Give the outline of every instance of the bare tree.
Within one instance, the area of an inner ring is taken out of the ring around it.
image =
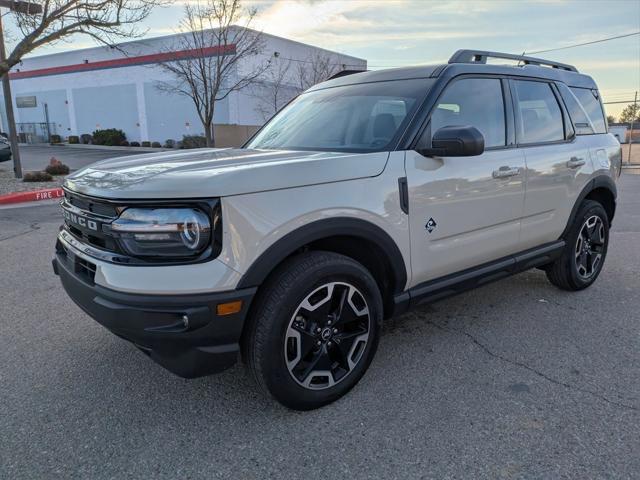
[[[21,37],[5,61],[0,62],[0,77],[4,75],[14,66],[20,62],[23,56],[42,46],[66,39],[75,34],[87,35],[104,44],[113,44],[116,39],[136,37],[141,33],[138,29],[139,23],[147,17],[155,6],[167,4],[167,0],[38,0],[30,2],[42,5],[42,12],[35,14],[28,12],[11,12],[7,15],[13,16]]]
[[[271,62],[268,69],[252,89],[251,95],[257,100],[255,111],[266,121],[274,115],[287,103],[301,92],[297,82],[291,59],[275,57]]]
[[[317,52],[312,55],[303,61],[299,61],[297,65],[298,69],[297,73],[299,86],[302,91],[306,90],[316,84],[326,80],[341,71],[346,69],[346,65],[342,64],[339,59],[331,55],[321,52]]]
[[[269,61],[260,61],[260,56],[264,48],[262,34],[249,28],[256,14],[256,9],[245,10],[242,6],[240,0],[206,0],[201,3],[186,3],[185,8],[185,15],[180,29],[188,32],[177,37],[176,43],[170,47],[170,51],[180,50],[193,53],[180,59],[173,59],[161,64],[162,68],[173,75],[175,82],[158,82],[158,88],[164,92],[184,95],[192,100],[204,128],[207,146],[215,146],[214,121],[216,103],[224,99],[232,92],[241,90],[255,82],[258,77],[266,71],[269,65]],[[242,22],[241,26],[235,25]]]

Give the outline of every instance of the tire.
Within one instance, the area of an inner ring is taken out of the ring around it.
[[[286,407],[297,410],[310,410],[324,406],[342,397],[361,379],[374,357],[379,340],[383,311],[381,295],[374,279],[365,267],[348,257],[330,252],[312,251],[295,256],[284,263],[267,281],[257,299],[243,347],[248,365],[261,388]]]
[[[548,279],[554,285],[563,290],[576,291],[584,289],[591,285],[597,278],[601,271],[606,257],[609,238],[609,220],[606,212],[601,204],[592,200],[585,200],[581,204],[575,217],[574,222],[565,238],[566,244],[561,257],[547,267],[545,271]]]

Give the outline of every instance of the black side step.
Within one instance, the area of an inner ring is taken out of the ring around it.
[[[521,272],[536,267],[550,263],[560,256],[565,245],[564,239],[550,243],[468,269],[417,285],[395,297],[394,315],[401,314],[412,308],[439,300]]]

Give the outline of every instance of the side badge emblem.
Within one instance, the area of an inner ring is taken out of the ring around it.
[[[435,229],[437,225],[437,224],[433,218],[430,218],[426,224],[425,227],[428,233],[432,233]]]

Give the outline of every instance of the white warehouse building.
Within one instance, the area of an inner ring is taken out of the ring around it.
[[[119,44],[118,48],[98,47],[26,58],[10,72],[10,76],[17,129],[22,142],[48,141],[47,134],[56,134],[64,138],[73,135],[91,134],[96,129],[116,128],[124,131],[128,141],[155,141],[163,143],[168,139],[180,140],[183,135],[201,135],[204,131],[191,98],[161,90],[158,84],[175,81],[171,74],[160,66],[161,62],[183,57],[190,52],[173,46],[183,44],[179,34]],[[260,89],[267,90],[272,75],[265,74],[261,79],[259,86],[233,92],[217,103],[214,121],[216,128],[216,146],[236,145],[255,131],[265,120],[264,108],[258,105],[267,99],[261,99]],[[263,50],[260,56],[241,60],[234,74],[246,67],[242,62],[287,62],[291,66],[286,88],[290,88],[289,99],[298,92],[295,73],[315,57],[329,58],[338,70],[366,70],[366,60],[323,49],[263,33]],[[2,132],[7,130],[4,103],[0,100],[2,116]],[[227,51],[235,52],[232,44]]]

